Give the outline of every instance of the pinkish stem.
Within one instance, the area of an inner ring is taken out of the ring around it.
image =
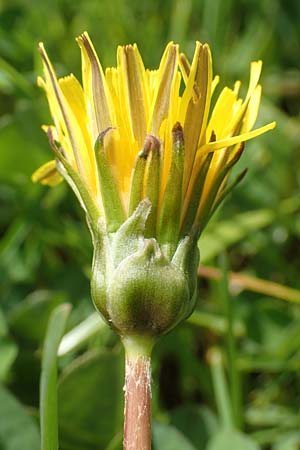
[[[123,450],[151,450],[151,358],[149,348],[137,349],[135,345],[133,352],[131,344],[124,343],[126,352],[125,385],[124,389],[125,393],[124,424],[124,433]]]

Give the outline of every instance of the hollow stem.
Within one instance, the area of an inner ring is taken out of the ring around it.
[[[140,337],[127,337],[122,339],[125,349],[125,381],[124,392],[125,396],[124,419],[124,431],[123,450],[151,450],[151,352],[153,345],[153,340],[148,338]]]

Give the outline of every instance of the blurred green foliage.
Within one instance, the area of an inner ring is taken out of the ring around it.
[[[80,77],[80,57],[74,38],[84,30],[88,30],[100,55],[104,67],[115,63],[115,51],[118,44],[137,42],[147,66],[155,67],[166,43],[171,39],[180,43],[181,49],[191,56],[195,40],[208,41],[212,49],[215,73],[221,74],[220,87],[239,79],[247,83],[250,60],[262,58],[264,62],[262,82],[264,98],[258,122],[278,121],[276,130],[250,143],[239,166],[249,166],[247,177],[217,214],[200,243],[204,263],[219,264],[218,254],[227,252],[230,270],[246,272],[299,290],[300,230],[300,121],[299,117],[300,83],[300,3],[293,0],[176,0],[142,2],[138,0],[1,0],[0,6],[0,348],[0,450],[39,450],[38,409],[42,348],[49,317],[56,306],[66,302],[73,304],[66,330],[79,324],[93,312],[88,288],[92,250],[82,211],[65,185],[50,189],[31,184],[30,175],[43,162],[51,158],[49,147],[40,125],[51,121],[44,95],[36,86],[36,76],[42,72],[36,44],[43,40],[60,76],[72,71]],[[226,271],[222,262],[224,276],[221,282],[200,280],[198,316],[162,339],[154,353],[153,384],[154,450],[247,449],[295,450],[300,448],[300,306],[237,288],[227,292]],[[105,326],[92,332],[75,347],[59,358],[58,412],[60,449],[65,450],[115,450],[120,448],[122,425],[122,404],[123,354],[118,340]],[[227,420],[236,428],[228,430]]]

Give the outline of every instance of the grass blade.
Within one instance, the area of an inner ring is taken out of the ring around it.
[[[234,302],[229,293],[228,286],[228,263],[226,254],[222,253],[221,258],[222,277],[219,286],[219,295],[223,305],[224,311],[228,326],[226,336],[226,349],[228,366],[230,391],[233,417],[234,423],[237,428],[240,428],[242,424],[242,408],[241,381],[239,371],[237,366],[236,343],[234,333],[235,309]]]
[[[42,370],[40,388],[40,414],[41,436],[41,450],[58,450],[58,431],[57,408],[57,352],[65,327],[68,316],[71,308],[69,304],[58,305],[52,313],[50,318],[44,343],[42,363]]]
[[[92,337],[96,335],[99,331],[108,326],[101,318],[98,312],[93,313],[62,337],[58,350],[58,356],[60,357],[65,355],[80,348]]]
[[[221,351],[219,348],[215,347],[210,349],[207,355],[207,359],[209,363],[211,371],[212,377],[213,386],[217,408],[220,420],[222,427],[232,429],[230,428],[234,428],[234,423],[232,411],[232,407],[230,399],[228,387],[225,375],[224,370]]]

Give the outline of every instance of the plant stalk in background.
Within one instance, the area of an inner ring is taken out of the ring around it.
[[[244,101],[239,98],[240,82],[236,82],[233,89],[225,87],[212,106],[212,97],[220,77],[213,77],[210,48],[197,42],[192,62],[179,52],[179,47],[171,42],[167,46],[157,70],[146,70],[136,45],[119,47],[117,53],[117,67],[103,70],[88,34],[84,32],[77,40],[81,50],[82,62],[82,86],[72,74],[58,80],[42,43],[39,48],[43,63],[45,79],[39,78],[39,83],[45,90],[54,124],[45,127],[55,158],[33,173],[33,180],[52,186],[64,179],[69,183],[85,211],[94,246],[94,253],[91,286],[92,297],[96,308],[108,323],[121,337],[126,355],[124,449],[147,450],[151,448],[150,408],[150,358],[152,347],[159,336],[169,331],[193,312],[197,297],[198,239],[209,219],[224,198],[244,176],[245,170],[229,185],[227,181],[231,170],[243,152],[244,142],[274,128],[274,122],[252,131],[258,112],[261,94],[259,79],[262,65],[260,61],[251,63],[249,87]]]

